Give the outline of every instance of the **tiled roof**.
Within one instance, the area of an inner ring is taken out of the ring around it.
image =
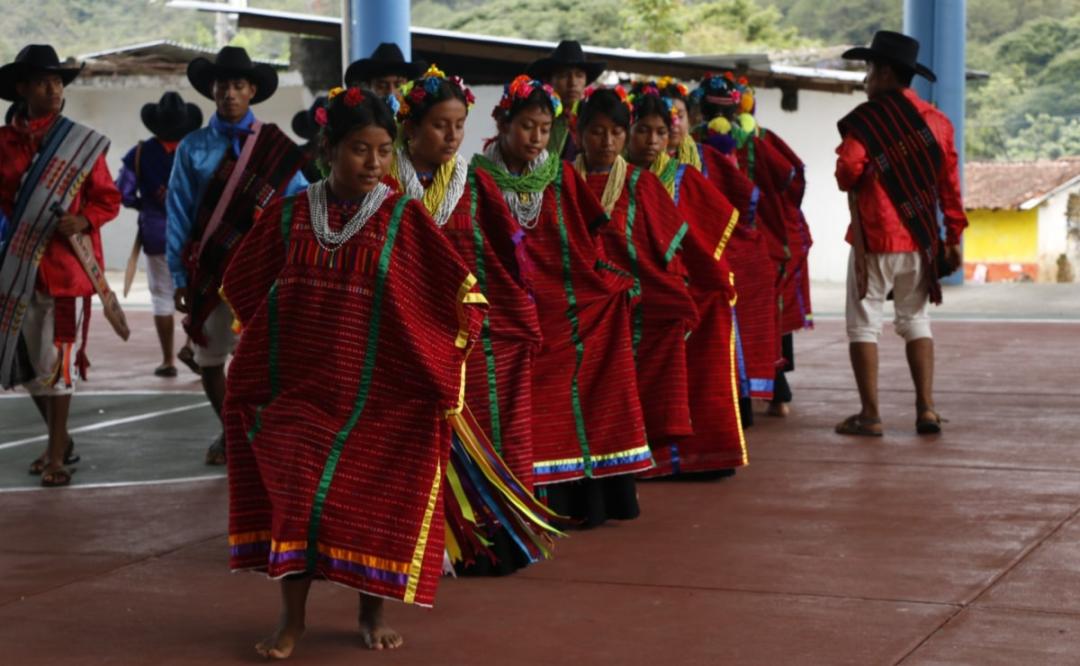
[[[1075,181],[1080,185],[1080,156],[1055,160],[1020,162],[968,162],[965,166],[965,189],[964,204],[967,209],[1030,209],[1040,204],[1048,196],[1061,187]]]

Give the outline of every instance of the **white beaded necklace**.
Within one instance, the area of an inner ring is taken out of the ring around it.
[[[543,201],[544,190],[532,193],[519,193],[511,191],[503,191],[503,197],[515,218],[521,227],[528,229],[534,229],[538,223]],[[484,152],[487,158],[503,169],[509,171],[504,161],[498,146],[498,141],[493,141]],[[549,155],[545,148],[526,168],[526,173],[531,172],[545,163]]]
[[[455,167],[444,198],[437,211],[429,211],[437,226],[441,227],[446,224],[464,193],[467,176],[468,165],[464,158],[459,155],[455,155]],[[398,148],[397,157],[398,172],[407,196],[424,202],[425,189],[419,178],[409,157],[403,148]]]
[[[317,242],[324,250],[333,253],[359,232],[379,209],[391,193],[391,189],[385,184],[381,182],[366,195],[359,209],[340,231],[333,232],[329,229],[326,191],[328,183],[325,179],[309,185],[307,190],[312,230]]]

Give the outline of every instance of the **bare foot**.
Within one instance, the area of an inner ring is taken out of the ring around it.
[[[304,631],[304,626],[293,626],[283,623],[271,636],[259,642],[256,646],[256,652],[265,659],[275,659],[280,660],[289,658]]]
[[[773,402],[769,401],[765,414],[768,416],[782,418],[787,416],[790,410],[788,404],[781,402]]]
[[[360,593],[360,606],[359,623],[362,638],[366,647],[373,650],[394,649],[401,647],[404,643],[402,635],[385,624],[383,609],[383,599]]]

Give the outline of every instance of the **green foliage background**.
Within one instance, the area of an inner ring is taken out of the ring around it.
[[[548,40],[570,38],[596,45],[694,53],[753,51],[786,51],[794,48],[863,43],[878,29],[901,29],[903,0],[548,0],[412,0],[412,18],[417,25],[493,35]],[[1037,159],[1080,154],[1080,0],[968,0],[968,67],[991,73],[991,79],[968,86],[967,156],[977,159]],[[50,42],[65,56],[157,39],[167,39],[210,47],[214,44],[214,17],[204,13],[165,8],[166,0],[0,0],[5,29],[0,32],[0,61],[8,62],[25,43]],[[244,30],[232,41],[265,58],[288,58],[288,38],[281,34]],[[339,16],[340,0],[250,0],[254,7]]]

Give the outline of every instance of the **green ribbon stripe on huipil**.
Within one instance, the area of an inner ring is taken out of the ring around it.
[[[640,298],[642,291],[637,249],[633,239],[633,230],[637,211],[636,186],[642,170],[635,169],[630,179],[628,187],[628,205],[625,229],[625,233],[629,263],[629,267],[633,283],[630,293],[630,298]],[[633,308],[632,317],[632,349],[634,358],[637,359],[637,350],[643,334],[643,306],[639,300]]]
[[[665,264],[671,263],[675,255],[680,249],[683,242],[688,231],[688,224],[684,222],[679,229],[673,238],[664,256]]]
[[[496,364],[491,336],[489,315],[485,315],[482,325],[481,340],[485,358],[491,425],[492,442],[497,453],[501,455],[502,451],[500,409],[498,399]],[[468,174],[468,183],[470,194],[470,223],[472,227],[474,248],[476,259],[475,273],[480,291],[491,302],[488,292],[484,254],[484,237],[476,217],[478,200],[476,182],[475,167],[469,167]]]
[[[378,263],[366,346],[360,380],[352,413],[334,440],[316,491],[310,515],[306,556],[307,570],[313,572],[318,556],[318,532],[323,510],[333,477],[345,443],[361,416],[368,398],[375,366],[380,330],[381,314],[387,278],[393,249],[405,206],[409,198],[403,195],[394,207]]]
[[[568,306],[566,311],[571,327],[571,339],[576,351],[575,369],[572,376],[571,399],[577,435],[582,451],[585,477],[592,477],[593,463],[587,437],[583,411],[581,404],[578,378],[584,355],[584,344],[580,334],[580,326],[577,311],[577,302],[572,280],[570,245],[564,219],[562,203],[562,178],[554,181],[554,199],[559,233],[564,285]]]
[[[517,193],[535,193],[540,192],[557,179],[561,172],[562,162],[558,154],[549,152],[547,160],[536,169],[519,176],[514,175],[482,154],[474,155],[472,164],[481,168],[488,172],[502,191],[511,191]]]
[[[271,400],[279,394],[280,386],[279,352],[280,338],[278,308],[278,284],[276,278],[268,293],[267,304],[269,340],[268,351],[268,368]],[[284,201],[280,224],[286,256],[289,246],[293,213],[294,198],[290,197]],[[247,434],[247,438],[250,444],[261,429],[261,414],[265,405],[261,405],[256,409],[255,422]]]
[[[680,163],[677,159],[670,159],[666,164],[662,172],[656,174],[669,192],[672,191],[675,180]]]

